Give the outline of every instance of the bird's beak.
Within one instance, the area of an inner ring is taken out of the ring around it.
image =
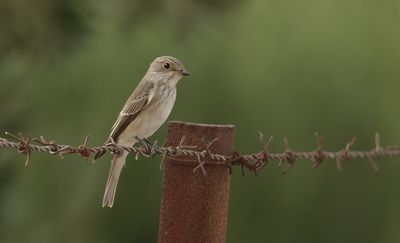
[[[184,76],[190,76],[190,74],[184,67],[181,71],[180,69],[181,74]]]

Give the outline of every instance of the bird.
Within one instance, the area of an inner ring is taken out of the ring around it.
[[[190,76],[189,72],[185,69],[181,61],[174,57],[170,56],[159,56],[150,65],[147,71],[124,105],[111,129],[111,132],[106,142],[111,142],[118,146],[132,147],[137,142],[137,138],[146,139],[159,129],[168,117],[174,105],[176,98],[176,86],[183,76]],[[114,153],[111,162],[111,167],[109,173],[103,198],[102,206],[113,207],[118,181],[122,170],[125,164],[128,152],[121,150],[121,153]]]

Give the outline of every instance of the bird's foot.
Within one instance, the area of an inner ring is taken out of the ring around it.
[[[122,156],[123,152],[125,151],[124,147],[116,143],[114,139],[113,138],[109,138],[106,142],[105,145],[108,146],[113,147],[114,150],[110,153],[113,155],[120,156]]]
[[[146,151],[145,154],[149,157],[151,157],[156,154],[155,148],[157,147],[157,141],[153,142],[155,143],[150,142],[147,138],[141,138],[137,136],[135,136],[135,139],[143,145]]]

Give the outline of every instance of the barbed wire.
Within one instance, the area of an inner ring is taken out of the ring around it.
[[[323,137],[316,133],[316,149],[309,152],[298,152],[290,149],[288,139],[284,137],[284,146],[285,150],[281,153],[270,153],[269,148],[273,140],[271,135],[267,141],[261,131],[259,134],[259,141],[262,147],[261,151],[250,154],[242,154],[237,151],[230,155],[215,154],[211,152],[212,145],[219,139],[217,138],[208,143],[204,143],[203,147],[184,145],[185,141],[185,135],[177,146],[158,146],[157,142],[151,143],[145,139],[135,138],[140,142],[140,146],[126,147],[120,146],[112,141],[100,146],[88,147],[89,136],[86,137],[83,144],[77,146],[57,144],[54,140],[49,141],[42,136],[38,139],[22,135],[20,132],[18,136],[5,132],[10,139],[0,137],[0,148],[12,148],[22,154],[26,155],[25,167],[28,168],[32,152],[43,152],[58,156],[61,158],[68,154],[75,154],[88,159],[92,157],[94,162],[108,152],[112,154],[119,154],[125,151],[135,154],[136,160],[141,156],[150,158],[158,155],[162,156],[161,168],[166,157],[176,157],[183,156],[187,159],[175,160],[174,161],[186,162],[191,161],[199,164],[192,170],[195,171],[201,169],[204,175],[207,175],[205,165],[210,164],[225,165],[232,171],[231,166],[240,166],[243,174],[246,169],[256,174],[262,169],[271,161],[277,161],[280,168],[285,162],[284,174],[294,165],[297,160],[302,159],[311,160],[313,169],[317,167],[326,159],[331,159],[336,161],[336,166],[338,170],[342,170],[342,162],[355,159],[368,159],[372,167],[375,171],[379,171],[377,160],[388,157],[400,157],[400,145],[381,147],[379,132],[375,134],[375,147],[370,150],[364,151],[351,150],[357,138],[355,137],[349,141],[344,148],[338,151],[325,151],[323,145]]]

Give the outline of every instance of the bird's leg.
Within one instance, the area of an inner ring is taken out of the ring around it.
[[[154,145],[146,138],[141,138],[137,136],[135,136],[135,139],[147,148],[151,147]]]
[[[153,143],[151,142],[146,138],[141,138],[137,136],[135,136],[135,139],[143,145],[146,149],[147,153],[150,157],[154,155],[155,153],[154,149],[155,149],[157,142]]]

